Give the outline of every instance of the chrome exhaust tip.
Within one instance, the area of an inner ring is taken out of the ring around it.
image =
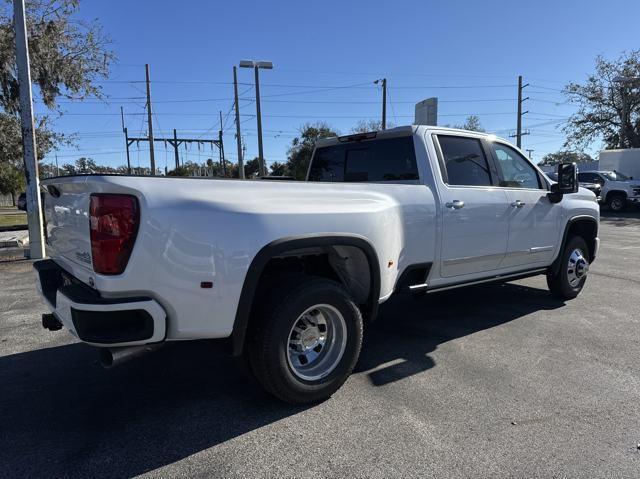
[[[111,348],[101,348],[99,352],[99,358],[102,366],[107,369],[117,366],[132,359],[139,357],[154,351],[160,348],[162,344],[155,344],[151,345],[130,346]]]

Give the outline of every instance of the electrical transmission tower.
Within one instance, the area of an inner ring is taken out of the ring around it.
[[[173,129],[173,138],[156,138],[153,133],[152,110],[150,83],[149,64],[145,65],[148,128],[148,136],[144,137],[130,137],[128,134],[128,129],[125,125],[124,112],[121,106],[121,115],[122,127],[125,137],[127,161],[127,168],[128,174],[131,174],[130,154],[129,148],[133,143],[148,142],[150,154],[151,175],[156,175],[154,148],[155,142],[162,142],[166,145],[169,144],[174,148],[175,166],[177,169],[180,165],[179,152],[179,146],[183,144],[194,143],[199,144],[209,144],[218,148],[222,171],[226,174],[226,164],[224,154],[222,123],[222,115],[220,112],[220,120],[221,124],[217,139],[191,138],[178,138],[176,129]]]

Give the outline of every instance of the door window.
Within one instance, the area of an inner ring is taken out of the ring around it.
[[[536,170],[525,158],[512,148],[502,144],[493,142],[491,145],[497,160],[497,166],[499,178],[499,186],[515,188],[541,189],[539,178]]]
[[[446,175],[445,182],[450,185],[473,186],[491,186],[491,178],[488,163],[480,140],[474,138],[455,136],[438,135],[438,141],[442,154],[443,164]]]

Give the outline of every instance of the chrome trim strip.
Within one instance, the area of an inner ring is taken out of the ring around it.
[[[528,252],[535,253],[549,251],[550,251],[554,250],[554,246],[541,246],[539,247],[531,247]]]
[[[409,286],[409,290],[413,292],[414,291],[418,291],[423,290],[428,288],[428,284],[426,283],[422,283],[424,284],[411,285]]]

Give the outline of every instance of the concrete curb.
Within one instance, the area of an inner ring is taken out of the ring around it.
[[[0,248],[28,247],[29,243],[29,238],[27,230],[21,230],[17,231],[1,232],[0,235]]]
[[[28,225],[24,224],[26,225],[18,225],[4,226],[0,226],[0,232],[10,232],[15,231],[26,230],[28,229]]]
[[[0,249],[0,261],[6,261],[26,259],[30,259],[30,251],[28,248],[18,247],[11,248],[4,248]]]

